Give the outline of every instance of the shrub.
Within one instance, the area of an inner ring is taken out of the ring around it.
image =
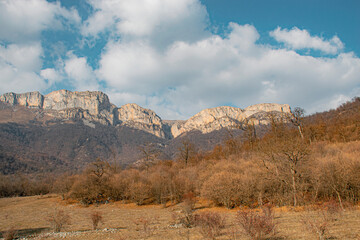
[[[95,231],[98,227],[99,223],[103,222],[103,217],[102,213],[97,211],[93,211],[90,215],[91,220],[92,222],[93,228]]]
[[[302,223],[309,232],[313,234],[320,240],[326,239],[330,238],[329,229],[334,225],[336,220],[338,220],[339,215],[340,217],[341,212],[340,207],[335,203],[331,202],[329,203],[325,203],[320,210],[316,211],[315,210],[315,214],[311,214],[309,211],[308,214],[302,216],[301,221]]]
[[[10,228],[10,229],[4,232],[3,236],[4,240],[11,240],[16,239],[17,232],[14,228]]]
[[[184,197],[184,201],[182,204],[181,215],[177,217],[179,221],[184,227],[189,228],[193,227],[195,222],[194,208],[195,204],[195,198],[193,193],[192,192],[188,192],[190,193],[184,194],[183,199]]]
[[[140,227],[139,231],[140,230],[141,230],[145,236],[145,237],[149,237],[150,236],[154,233],[155,229],[149,225],[153,224],[153,223],[150,218],[143,217],[141,218],[137,218],[137,219],[133,221],[136,225]]]
[[[239,200],[239,194],[237,194],[241,191],[240,187],[242,183],[239,175],[226,171],[222,171],[211,176],[208,180],[204,182],[201,192],[204,197],[209,199],[213,201],[218,205],[223,205],[228,208],[231,208],[235,206]]]
[[[270,206],[265,206],[260,213],[252,211],[242,210],[238,211],[237,214],[236,219],[246,234],[250,237],[255,240],[267,239],[267,238],[275,235],[275,229],[274,214]]]
[[[225,218],[218,213],[212,212],[201,212],[203,213],[196,214],[195,217],[195,223],[200,229],[200,233],[206,238],[214,239],[215,237],[220,235],[221,231],[225,226]]]
[[[149,198],[150,194],[150,185],[144,182],[136,182],[132,184],[131,185],[129,190],[130,192],[130,196],[133,202],[134,202],[138,205],[143,205],[145,200],[145,199]]]
[[[47,220],[51,225],[55,232],[60,232],[65,226],[70,225],[71,221],[70,221],[71,219],[69,215],[63,210],[55,209],[54,212],[48,215]]]

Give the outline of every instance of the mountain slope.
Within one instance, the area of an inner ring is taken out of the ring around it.
[[[144,146],[149,146],[162,153],[158,158],[165,159],[174,159],[183,141],[188,139],[196,145],[198,150],[206,151],[223,141],[229,133],[227,129],[232,129],[245,121],[250,122],[259,127],[268,123],[267,113],[271,112],[280,115],[287,115],[291,112],[289,105],[271,104],[259,104],[243,109],[225,106],[204,110],[185,121],[169,121],[163,120],[152,110],[143,108],[135,104],[127,104],[118,108],[110,102],[106,94],[99,92],[73,92],[65,90],[59,90],[44,96],[37,92],[20,94],[8,93],[0,96],[0,172],[7,174],[19,172],[60,172],[69,171],[76,172],[81,170],[89,163],[99,158],[122,165],[130,164],[142,158],[144,154]],[[237,130],[237,134],[241,134],[241,130]]]

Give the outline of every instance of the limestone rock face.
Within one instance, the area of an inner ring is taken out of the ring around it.
[[[208,133],[226,127],[230,127],[236,122],[243,120],[244,118],[243,110],[239,108],[232,107],[226,106],[222,106],[224,107],[219,107],[207,109],[203,110],[192,117],[185,122],[181,124],[174,124],[171,128],[172,136],[176,137],[183,133],[194,130],[198,130],[204,133]]]
[[[207,109],[202,111],[185,121],[163,121],[156,113],[151,110],[143,108],[135,104],[126,104],[119,108],[110,103],[108,96],[102,92],[96,91],[73,92],[66,90],[60,90],[49,93],[45,97],[38,92],[32,92],[20,94],[11,93],[7,93],[0,96],[0,101],[9,104],[13,106],[18,105],[33,109],[35,116],[47,116],[46,119],[70,120],[76,119],[81,120],[86,126],[96,127],[95,123],[117,126],[126,126],[148,132],[161,138],[174,138],[184,133],[196,130],[203,133],[207,133],[224,128],[229,128],[249,120],[255,124],[269,124],[268,112],[273,112],[279,115],[286,115],[292,113],[288,104],[276,104],[268,103],[253,105],[243,109],[233,107],[225,106]]]
[[[46,111],[47,115],[49,115],[55,118],[65,120],[76,119],[80,120],[84,120],[93,122],[97,122],[104,125],[112,125],[111,122],[112,119],[99,115],[95,115],[91,114],[88,110],[80,108],[69,108],[65,109],[56,111],[52,110],[53,111]]]
[[[117,109],[117,117],[119,124],[131,127],[151,133],[159,137],[164,138],[166,134],[163,129],[163,124],[161,119],[156,113],[149,109],[145,109],[141,107],[136,104],[127,104]]]
[[[267,103],[264,103],[260,104],[252,105],[244,109],[244,111],[246,115],[246,117],[248,117],[256,113],[261,112],[274,112],[287,113],[291,113],[291,110],[289,105],[287,104],[281,104]]]
[[[103,110],[109,111],[111,106],[107,95],[101,92],[97,91],[91,92],[92,91],[78,92],[73,92],[66,90],[61,90],[52,92],[45,96],[43,107],[43,109],[47,110],[51,109],[52,110],[63,110],[69,108],[80,108],[88,110],[90,114],[97,115]]]
[[[32,108],[42,108],[44,99],[43,95],[36,91],[37,92],[31,92],[18,94],[10,92],[11,93],[6,93],[0,96],[0,101],[13,105],[18,105],[27,107]]]
[[[255,125],[262,124],[268,124],[269,122],[267,118],[265,113],[272,112],[287,114],[291,113],[290,106],[286,104],[272,104],[267,103],[263,104],[259,104],[250,106],[244,109],[245,110],[239,108],[226,106],[213,108],[204,110],[195,115],[183,123],[179,123],[172,125],[171,130],[173,137],[176,137],[183,133],[195,130],[199,130],[203,133],[207,133],[224,128],[232,127],[242,122],[247,119],[251,119]]]

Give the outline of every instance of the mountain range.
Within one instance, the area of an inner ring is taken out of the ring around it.
[[[134,162],[142,158],[145,147],[150,145],[162,153],[160,158],[167,159],[173,158],[184,139],[190,140],[201,150],[206,151],[223,141],[231,128],[240,135],[242,130],[236,130],[244,123],[250,123],[259,128],[269,123],[268,113],[279,115],[291,115],[290,105],[284,104],[265,103],[250,106],[244,109],[226,106],[217,107],[203,110],[186,120],[163,120],[152,110],[143,108],[133,103],[118,107],[111,103],[107,95],[99,91],[74,92],[66,90],[60,90],[44,95],[38,92],[19,93],[6,93],[0,96],[0,173],[9,174],[18,172],[61,171],[79,171],[97,158],[105,159],[124,165]]]

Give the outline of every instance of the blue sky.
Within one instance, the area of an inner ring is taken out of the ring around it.
[[[250,1],[234,0],[81,0],[46,1],[42,0],[0,0],[0,93],[38,91],[44,94],[64,88],[74,91],[99,90],[108,94],[111,101],[118,106],[128,103],[136,103],[143,107],[152,109],[164,119],[185,119],[206,108],[228,105],[244,108],[250,105],[264,102],[287,103],[292,107],[301,106],[309,113],[331,109],[360,94],[360,18],[357,12],[360,7],[360,1],[354,0],[337,1],[333,0],[254,0]]]

